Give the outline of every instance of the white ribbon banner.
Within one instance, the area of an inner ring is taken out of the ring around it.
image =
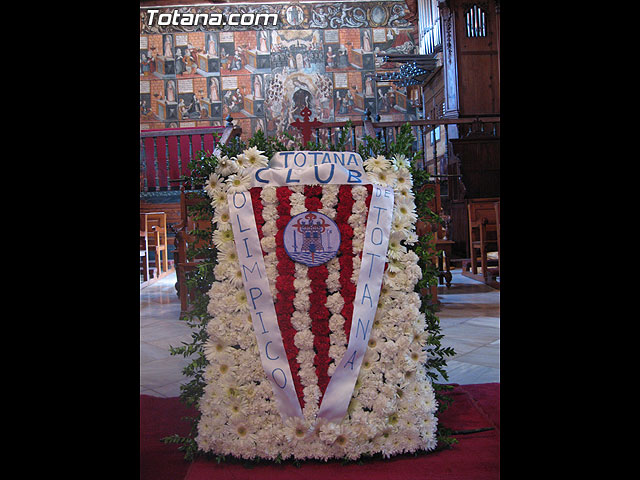
[[[361,265],[355,296],[351,331],[348,346],[326,389],[318,414],[318,419],[335,422],[340,422],[346,413],[360,369],[377,308],[384,269],[393,213],[394,193],[392,188],[374,185],[367,221]],[[285,419],[292,416],[303,417],[295,390],[276,315],[274,303],[267,278],[250,195],[247,191],[228,195],[229,209],[236,248],[243,275],[243,281],[264,370],[272,386],[281,416]],[[252,186],[279,186],[297,184],[371,184],[363,170],[360,156],[352,152],[280,152],[272,158],[273,168],[263,168],[252,171],[253,180]]]
[[[369,337],[377,309],[389,240],[394,201],[394,192],[392,188],[374,185],[372,195],[365,233],[365,239],[354,304],[350,334],[347,350],[334,372],[325,392],[317,417],[332,422],[340,422],[346,414],[353,391],[368,344]]]
[[[264,370],[272,386],[281,416],[285,419],[292,416],[303,417],[301,408],[296,394],[292,376],[278,324],[273,298],[270,289],[255,220],[251,199],[249,192],[240,192],[228,195],[229,210],[236,248],[242,271],[244,287]]]
[[[286,186],[316,184],[349,184],[354,185],[371,183],[364,169],[362,158],[358,153],[349,152],[292,151],[290,152],[277,152],[271,159],[269,167],[250,170],[251,180],[251,187],[257,187],[270,185],[277,186]]]

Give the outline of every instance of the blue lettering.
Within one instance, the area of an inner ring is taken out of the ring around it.
[[[354,351],[354,352],[350,358],[345,364],[343,368],[346,368],[347,365],[351,364],[351,370],[353,370],[354,364],[354,360],[357,353],[357,351]]]
[[[235,208],[240,209],[246,204],[246,197],[244,192],[235,192],[233,196],[233,204]],[[244,201],[243,201],[242,205],[237,205],[236,202],[236,197],[239,195],[241,195]]]
[[[373,304],[370,292],[367,283],[365,283],[364,288],[363,296],[361,302],[361,304],[364,304],[364,299],[367,298],[370,300],[370,306],[372,309],[373,305]]]
[[[306,162],[306,157],[304,153],[302,152],[297,152],[294,157],[294,164],[299,167],[301,167],[305,166]],[[303,160],[304,161],[300,164],[298,163],[298,159],[297,161],[299,155],[301,155]]]
[[[344,153],[334,153],[334,163],[339,163],[344,166]]]
[[[264,167],[257,170],[256,169],[255,176],[255,177],[258,182],[265,183],[269,183],[268,180],[265,180],[260,177],[259,174],[261,172],[269,169],[268,167]]]
[[[249,293],[251,300],[253,304],[253,308],[254,310],[256,309],[255,300],[261,297],[263,292],[262,291],[260,288],[256,287],[253,287],[249,289]],[[253,294],[254,289],[260,293],[258,295],[254,297]]]
[[[249,230],[249,227],[248,227],[245,229],[242,228],[241,223],[239,218],[239,214],[236,214],[237,220],[237,221],[239,228],[240,233],[244,232]]]
[[[356,155],[353,153],[351,153],[347,162],[347,166],[351,165],[351,163],[353,163],[357,166],[359,165],[357,159]]]
[[[370,206],[377,209],[378,209],[378,214],[376,222],[377,225],[379,222],[381,210],[387,210],[386,208],[373,205]]]
[[[289,169],[286,180],[286,183],[298,183],[301,181],[298,179],[292,179],[291,177],[292,169]]]
[[[381,245],[383,240],[383,236],[384,236],[382,229],[379,227],[374,227],[372,231],[371,232],[371,242],[375,245]],[[375,242],[374,237],[374,233],[377,231],[381,232],[380,233],[380,237],[379,242]]]
[[[258,262],[256,261],[253,268],[249,269],[243,263],[242,266],[245,277],[245,280],[248,280],[247,273],[246,274],[247,269],[250,273],[253,273],[256,268],[261,279],[261,273],[258,264]]]
[[[347,182],[350,183],[362,183],[362,182],[361,178],[360,180],[361,174],[359,171],[350,169],[347,171],[349,172],[349,176]]]
[[[288,156],[294,154],[294,152],[279,152],[279,155],[284,156],[284,168],[288,168]]]
[[[356,333],[356,338],[358,337],[358,333],[362,326],[363,339],[367,338],[366,337],[366,334],[369,327],[370,321],[372,319],[369,319],[368,318],[366,328],[365,325],[364,327],[360,318],[358,318],[358,323]]]
[[[325,180],[320,179],[318,168],[320,167],[316,166],[314,167],[315,171],[315,176],[319,183],[321,183],[325,184],[330,182],[332,178],[333,178],[335,165],[334,166],[332,163],[329,177]]]
[[[255,314],[259,317],[262,327],[263,331],[260,333],[264,334],[268,333],[268,332],[265,327],[264,324],[262,317],[262,313],[264,312],[260,311],[262,312],[258,312]]]
[[[279,355],[273,358],[269,356],[268,349],[269,344],[273,343],[270,339],[265,345],[265,353],[266,357],[270,360],[276,360],[281,357]]]
[[[313,156],[313,162],[314,166],[317,165],[317,156],[322,154],[322,152],[306,152],[310,155]]]
[[[287,382],[286,374],[284,372],[281,368],[277,368],[272,371],[272,377],[277,386],[282,389],[286,386]],[[275,377],[275,372],[277,371],[281,372],[284,382],[282,385],[277,381]]]
[[[372,269],[374,261],[375,261],[374,258],[372,258],[370,268],[369,274],[369,278],[371,278]],[[375,254],[371,252],[367,252],[367,255],[371,255],[373,257],[380,257],[380,255]]]
[[[248,237],[246,237],[244,238],[243,239],[245,246],[245,248],[247,252],[247,257],[245,258],[251,258],[252,256],[249,251],[248,244],[247,245]]]

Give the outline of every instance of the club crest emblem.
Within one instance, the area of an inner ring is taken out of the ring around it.
[[[320,265],[332,259],[337,253],[340,247],[341,235],[336,223],[324,214],[313,211],[307,211],[293,217],[285,227],[284,236],[284,246],[287,253],[292,260],[311,267]]]

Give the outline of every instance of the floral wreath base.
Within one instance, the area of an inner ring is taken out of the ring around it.
[[[207,326],[205,385],[199,404],[200,413],[196,441],[201,451],[250,459],[318,459],[345,458],[353,460],[365,455],[381,454],[386,457],[421,450],[432,450],[436,447],[437,405],[434,391],[425,369],[428,333],[424,314],[420,311],[421,299],[413,289],[422,276],[417,255],[406,246],[416,243],[415,223],[417,219],[411,176],[406,158],[400,156],[389,159],[379,156],[365,160],[364,167],[373,183],[394,188],[395,200],[386,265],[377,310],[366,352],[346,415],[340,423],[326,422],[311,430],[330,379],[347,348],[371,194],[371,185],[310,185],[250,187],[244,169],[267,166],[267,159],[258,149],[250,148],[232,159],[221,157],[205,188],[215,209],[213,241],[219,252],[214,281],[209,292],[208,312],[212,317]],[[278,322],[297,394],[304,418],[292,417],[283,422],[261,362],[229,218],[228,192],[249,190]],[[306,211],[320,212],[335,222],[342,237],[339,253],[325,264],[311,267],[292,261],[285,251],[282,232],[292,217]]]

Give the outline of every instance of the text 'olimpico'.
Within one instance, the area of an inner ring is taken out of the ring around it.
[[[268,26],[271,20],[274,27],[277,23],[278,15],[275,13],[231,13],[227,15],[220,13],[192,13],[188,12],[182,13],[174,9],[172,13],[159,13],[159,10],[149,9],[149,14],[148,25],[153,27],[155,19],[155,25],[164,26],[194,26],[198,25],[209,26],[223,26],[227,25],[236,26],[256,26],[261,25]]]

